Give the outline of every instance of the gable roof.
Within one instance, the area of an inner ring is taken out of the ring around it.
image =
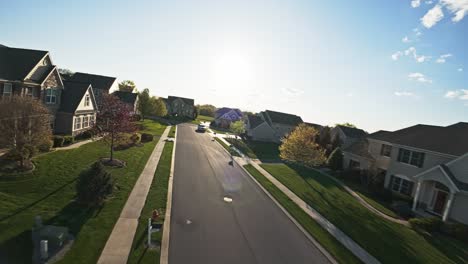
[[[240,110],[236,108],[223,107],[216,110],[215,115],[217,117],[219,117],[231,111],[237,112],[235,113],[242,118],[243,114]]]
[[[367,134],[364,130],[347,126],[337,125],[338,129],[339,127],[347,137],[356,138],[361,138],[366,136]]]
[[[185,104],[189,105],[194,106],[194,99],[180,97],[174,96],[168,96],[167,100],[170,104],[171,103],[176,100],[179,99],[181,99]]]
[[[112,77],[93,74],[78,72],[77,72],[73,74],[73,75],[70,79],[70,81],[77,82],[87,83],[92,85],[93,89],[97,89],[104,90],[108,91],[112,86],[116,80],[116,77]]]
[[[257,127],[265,121],[260,117],[257,115],[252,115],[252,114],[247,116],[249,124],[250,124],[250,128],[253,129]]]
[[[395,144],[417,148],[455,156],[460,156],[468,152],[468,123],[461,122],[446,127],[427,125],[417,125],[391,132],[383,133],[379,131],[370,135],[369,138],[383,141]]]
[[[48,54],[48,51],[35,50],[15,48],[12,48],[4,46],[0,46],[0,79],[13,80],[24,80],[27,76],[40,61],[43,58]]]
[[[298,116],[291,114],[274,111],[271,110],[267,110],[263,112],[268,118],[266,118],[266,119],[268,123],[275,123],[287,125],[296,126],[304,122],[303,121],[300,116]]]
[[[303,124],[307,124],[306,125],[314,128],[319,131],[323,128],[323,126],[318,124],[306,122]]]
[[[122,91],[116,91],[113,93],[112,94],[116,96],[123,102],[131,105],[135,105],[136,100],[137,100],[138,95],[139,94],[130,92]]]
[[[374,160],[374,159],[368,150],[369,148],[369,143],[367,139],[366,138],[362,138],[360,139],[348,146],[343,149],[343,152],[347,152],[353,154],[372,160]]]
[[[61,106],[59,111],[69,113],[75,113],[78,106],[85,94],[87,90],[91,87],[92,92],[92,88],[90,84],[82,83],[79,82],[63,81],[65,88],[62,93],[61,102]],[[91,93],[94,107],[96,107],[95,99],[94,98],[93,93]]]
[[[468,183],[462,182],[458,180],[448,166],[444,164],[441,164],[440,167],[450,179],[457,187],[460,190],[468,191]]]

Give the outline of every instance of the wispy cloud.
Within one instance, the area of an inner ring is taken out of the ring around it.
[[[442,20],[444,16],[441,5],[436,5],[431,9],[421,18],[421,22],[424,27],[429,28],[433,27],[435,25],[441,20]]]
[[[404,51],[398,51],[393,54],[391,56],[393,60],[397,60],[402,56],[409,56],[413,57],[416,61],[416,62],[420,63],[425,62],[431,59],[431,56],[419,55],[418,55],[415,47],[411,47]]]
[[[425,1],[425,4],[430,5],[434,3],[432,0],[428,0],[430,1]]]
[[[398,91],[394,92],[394,95],[400,97],[415,97],[415,94],[411,92],[403,91]]]
[[[463,68],[458,68],[457,70],[458,72],[462,72],[463,70]]]
[[[451,54],[444,54],[440,56],[436,61],[438,63],[445,63],[447,58],[454,56]]]
[[[403,54],[403,52],[399,51],[396,52],[391,56],[393,60],[398,60]]]
[[[300,89],[288,87],[289,88],[284,88],[282,89],[283,93],[284,93],[291,96],[296,96],[302,94],[304,91]]]
[[[404,36],[406,37],[402,38],[402,42],[404,43],[408,43],[412,41],[407,37],[409,36]]]
[[[449,99],[453,99],[468,100],[468,90],[464,89],[460,89],[458,90],[452,90],[447,92],[444,97]]]
[[[462,20],[468,13],[468,0],[441,0],[441,3],[445,5],[448,10],[453,14],[452,21],[454,22],[458,22]]]
[[[416,72],[417,73],[410,73],[408,76],[409,79],[413,81],[417,81],[423,83],[432,83],[432,80],[428,78],[424,74]]]
[[[411,2],[411,6],[414,8],[416,8],[420,6],[421,2],[421,0],[412,0]]]

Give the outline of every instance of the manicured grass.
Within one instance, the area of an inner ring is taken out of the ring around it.
[[[210,128],[209,129],[218,134],[232,134],[232,132],[228,129],[222,129],[214,128],[210,126]]]
[[[168,132],[168,137],[170,138],[174,138],[175,136],[176,131],[176,127],[174,124],[170,129],[169,134]]]
[[[127,263],[131,264],[134,263],[159,263],[160,257],[160,252],[155,250],[148,250],[147,246],[147,230],[148,218],[150,218],[154,209],[158,209],[161,216],[161,223],[163,223],[167,199],[167,194],[168,182],[170,174],[173,147],[174,143],[172,142],[166,142],[150,189],[143,209],[139,220],[139,224],[134,238],[131,252]],[[154,242],[161,243],[162,231],[161,232],[153,233],[152,238]]]
[[[426,237],[410,228],[388,221],[374,214],[364,207],[354,198],[330,178],[316,171],[279,164],[265,164],[261,166],[302,199],[308,203],[380,261],[386,263],[468,263],[468,245],[460,246],[461,242],[446,238],[442,240],[438,237]]]
[[[96,263],[101,252],[128,196],[145,165],[159,138],[157,136],[154,141],[146,143],[141,147],[134,147],[121,151],[115,151],[115,158],[127,161],[127,168],[109,168],[116,181],[116,188],[111,196],[101,208],[91,209],[76,204],[74,200],[76,196],[75,184],[79,174],[99,158],[108,156],[108,146],[102,141],[95,142],[84,145],[77,149],[59,151],[41,155],[34,159],[36,170],[29,176],[21,180],[0,182],[0,263],[30,263],[32,258],[31,228],[34,222],[34,217],[40,214],[45,224],[67,226],[76,239],[71,249],[60,263]],[[152,121],[144,121],[145,131],[160,136],[165,127]]]
[[[279,202],[301,225],[309,234],[313,237],[340,263],[362,263],[354,255],[339,242],[308,215],[273,184],[251,165],[250,164],[243,167]]]
[[[259,159],[264,162],[280,162],[281,160],[279,156],[280,152],[279,153],[279,148],[280,144],[275,143],[271,142],[249,141],[244,142],[246,143],[251,150],[257,157]]]
[[[225,138],[226,140],[227,141],[233,145],[238,149],[244,154],[248,156],[249,158],[256,159],[258,158],[254,152],[252,150],[243,140],[239,139],[229,138]]]
[[[231,149],[227,144],[217,137],[215,137],[215,140],[219,143],[227,150],[228,150],[228,152],[234,156],[240,156],[237,152]]]
[[[200,124],[202,122],[210,122],[214,120],[214,117],[199,115],[198,115],[196,119],[191,121],[191,123],[196,124]]]

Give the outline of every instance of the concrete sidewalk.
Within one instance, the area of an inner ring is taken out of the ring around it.
[[[249,162],[253,166],[272,183],[295,203],[305,212],[333,236],[363,262],[369,264],[376,264],[381,263],[371,255],[354,241],[339,229],[300,198],[265,170],[258,164],[254,162]]]
[[[155,172],[161,156],[169,131],[171,127],[168,126],[163,133],[146,164],[144,169],[138,179],[123,209],[119,218],[116,223],[110,236],[107,241],[105,246],[97,263],[102,264],[126,264],[132,246],[133,240],[138,224],[138,220],[145,203],[147,195],[151,186]]]

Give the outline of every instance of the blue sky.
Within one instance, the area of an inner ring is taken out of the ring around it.
[[[0,17],[0,44],[15,47],[49,50],[53,60],[59,67],[134,80],[139,89],[150,88],[152,94],[159,96],[175,95],[195,98],[197,103],[209,103],[219,106],[230,106],[253,111],[268,109],[298,114],[306,121],[332,125],[339,122],[350,122],[371,132],[381,129],[393,130],[419,123],[442,125],[468,120],[468,17],[468,0],[401,1],[263,1],[257,0],[213,1],[162,1],[146,0],[124,1],[118,0],[88,1],[16,1],[0,2],[2,13]]]

